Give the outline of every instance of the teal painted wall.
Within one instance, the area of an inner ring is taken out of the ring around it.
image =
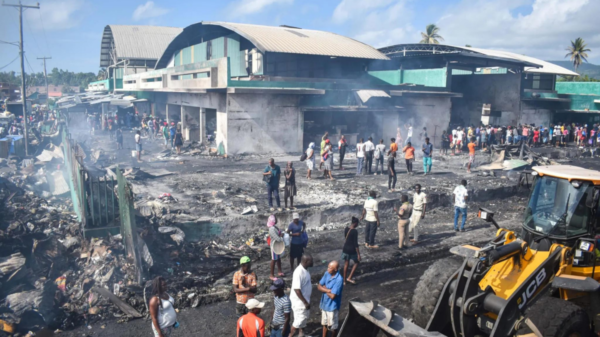
[[[216,59],[220,58],[225,57],[225,47],[224,37],[220,37],[211,41],[212,47],[212,52],[211,59]]]
[[[378,83],[376,82],[380,82],[378,80],[385,82],[380,84],[385,84],[398,85],[402,83],[401,80],[402,76],[401,75],[401,71],[399,70],[390,70],[388,71],[370,71],[367,73],[376,79],[377,80],[371,82]]]
[[[194,55],[193,62],[197,62],[206,61],[206,50],[207,44],[208,43],[204,42],[194,46]]]
[[[599,100],[600,96],[588,95],[579,95],[570,94],[562,96],[571,99],[570,106],[570,110],[600,110],[600,104],[593,101],[595,100]]]
[[[421,69],[401,70],[379,71],[371,71],[367,73],[374,78],[370,81],[374,84],[388,84],[392,85],[407,84],[413,84],[422,85],[430,87],[446,87],[446,68],[439,68],[437,69]]]
[[[174,57],[174,65],[177,66],[181,65],[181,55],[180,57],[181,51],[179,50],[175,52]]]
[[[534,91],[536,92],[528,91],[524,91],[522,97],[523,98],[532,98],[534,93],[538,95],[539,95],[540,98],[558,98],[558,94],[554,92],[546,92]]]
[[[600,82],[556,82],[556,91],[561,94],[566,94],[589,95],[595,95],[600,96]]]
[[[402,72],[402,83],[408,83],[427,86],[432,87],[446,87],[446,68],[441,68],[439,69],[426,69],[404,70]]]
[[[231,76],[235,77],[240,76],[248,76],[245,66],[245,52],[240,50],[240,37],[236,33],[231,35],[227,36],[227,55],[231,61],[229,63],[231,68],[230,71]]]

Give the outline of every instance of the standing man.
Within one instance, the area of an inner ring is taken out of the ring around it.
[[[368,199],[365,201],[364,206],[360,220],[365,219],[367,223],[365,233],[365,246],[368,248],[379,248],[375,243],[375,236],[378,228],[380,224],[378,213],[378,203],[376,200],[376,191],[370,191]]]
[[[388,193],[395,192],[395,188],[397,180],[397,175],[395,169],[395,164],[396,152],[391,152],[389,156],[388,157]]]
[[[408,124],[404,126],[407,130],[407,137],[405,141],[405,145],[406,145],[410,142],[412,142],[412,139],[413,129],[411,124]]]
[[[339,151],[339,157],[340,155],[339,164],[339,168],[340,170],[344,170],[343,166],[343,162],[345,155],[347,146],[347,142],[344,135],[341,135],[341,137],[338,143]]]
[[[418,230],[418,226],[421,219],[424,219],[426,210],[427,201],[426,194],[422,192],[421,185],[416,183],[415,188],[415,192],[413,196],[413,210],[410,222],[410,229],[413,230],[413,240],[410,241],[414,244],[418,244],[419,243],[418,239],[419,235]]]
[[[313,266],[313,257],[309,254],[304,254],[300,264],[293,273],[291,292],[290,297],[294,318],[289,337],[293,337],[296,331],[299,330],[299,336],[304,336],[304,329],[308,321],[310,313],[310,299],[312,292],[311,276],[307,269]]]
[[[387,154],[389,155],[392,152],[397,152],[398,150],[398,145],[395,138],[391,138],[391,141],[390,148]]]
[[[323,160],[323,156],[328,139],[328,132],[324,132],[326,133],[322,136],[322,140],[320,144],[320,161],[319,170],[321,170],[324,162]]]
[[[375,147],[375,146],[372,141],[372,137],[369,137],[367,142],[364,144],[364,148],[366,156],[366,168],[365,170],[367,174],[372,174],[372,165]]]
[[[338,328],[339,316],[339,311],[341,304],[343,285],[343,280],[338,271],[339,266],[337,261],[331,261],[328,266],[327,270],[324,274],[317,287],[318,290],[323,293],[321,299],[320,306],[322,318],[321,323],[323,327],[323,337],[327,337],[328,330],[331,331],[331,337],[336,337]]]
[[[279,166],[274,164],[274,159],[270,157],[269,161],[269,165],[264,169],[263,175],[263,179],[266,183],[267,188],[268,200],[270,211],[274,211],[273,204],[273,194],[275,198],[279,212],[282,210],[280,206],[280,199],[278,190],[281,174],[281,170]]]
[[[357,166],[357,170],[356,175],[361,175],[364,163],[365,155],[365,145],[363,142],[363,138],[361,138],[358,143],[356,148]]]
[[[305,223],[299,219],[299,213],[293,213],[293,221],[289,224],[288,228],[288,232],[291,237],[290,252],[290,261],[291,271],[294,272],[294,259],[297,259],[297,263],[300,264],[300,260],[303,255],[304,251],[304,243],[301,234],[305,232]]]
[[[475,143],[475,139],[474,137],[470,139],[470,143],[468,144],[469,154],[469,159],[467,169],[467,173],[471,173],[471,167],[474,162],[475,156],[475,149],[476,145]]]
[[[359,221],[357,217],[352,217],[351,224],[349,227],[346,227],[344,232],[345,240],[341,256],[341,258],[344,262],[344,269],[343,273],[344,279],[344,283],[349,282],[355,285],[355,282],[352,278],[357,267],[361,260],[360,255],[358,240],[358,233],[357,228]],[[355,261],[350,272],[350,275],[346,274],[349,266],[350,260]]]
[[[294,196],[296,195],[297,191],[295,183],[295,175],[296,173],[293,167],[293,162],[289,161],[285,170],[284,173],[286,180],[285,179],[284,201],[286,210],[295,210],[294,205]],[[288,198],[290,201],[290,208],[288,208]]]
[[[384,163],[385,147],[384,140],[380,138],[380,142],[379,144],[375,146],[375,152],[374,154],[376,162],[376,166],[375,175],[377,175],[379,171],[379,165],[381,165],[381,175],[383,175],[384,169]]]
[[[135,139],[137,155],[137,161],[140,162],[141,162],[142,143],[141,139],[141,135],[139,130],[137,131],[136,132]]]
[[[407,195],[403,194],[400,199],[402,204],[398,210],[394,206],[394,211],[398,217],[398,224],[399,242],[398,249],[402,250],[402,249],[409,246],[409,225],[411,216],[413,212],[413,206],[409,203]]]
[[[433,146],[430,142],[430,138],[425,138],[425,145],[424,143],[422,147],[423,155],[423,161],[424,175],[426,175],[431,172],[432,164],[432,160]]]
[[[260,302],[255,299],[250,299],[246,305],[248,313],[238,319],[237,326],[237,337],[265,337],[265,325],[263,320],[258,316],[265,304],[264,302]]]
[[[460,229],[461,232],[465,232],[464,227],[466,221],[467,215],[467,208],[466,201],[468,196],[468,192],[466,188],[467,184],[467,180],[461,180],[461,184],[456,187],[453,193],[455,197],[455,204],[454,225],[454,229],[457,233],[459,230],[458,225],[458,221],[459,215],[462,215],[462,221]]]
[[[170,143],[172,150],[174,147],[174,141],[176,133],[176,129],[175,124],[174,122],[171,122],[171,125],[169,130],[170,138]]]
[[[117,150],[119,150],[123,149],[123,136],[121,128],[119,127],[116,132],[116,136]],[[0,134],[1,136],[1,132]]]
[[[269,290],[273,291],[274,297],[274,308],[273,317],[271,323],[271,337],[281,337],[286,336],[290,329],[291,303],[290,298],[284,293],[285,283],[283,279],[277,278],[272,283]]]
[[[257,279],[255,274],[251,269],[251,259],[247,256],[243,256],[240,260],[241,269],[234,273],[233,280],[233,290],[236,295],[236,313],[239,318],[249,312],[246,305],[250,299],[253,299],[257,290]]]

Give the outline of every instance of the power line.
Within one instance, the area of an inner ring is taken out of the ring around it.
[[[40,54],[44,54],[39,45],[37,42],[37,40],[30,27],[26,15],[24,19],[24,20],[26,24],[27,29],[29,33],[32,37],[34,41],[36,47],[40,53]]]
[[[40,21],[42,25],[45,42],[47,48],[48,54],[52,55],[51,54],[51,51],[49,46],[48,41],[46,34],[45,25],[44,27],[43,19],[41,15],[41,11],[38,11],[39,17],[40,17]]]
[[[2,67],[0,67],[0,70],[5,68],[9,66],[10,65],[20,57],[18,56],[14,58],[11,62],[6,65]]]

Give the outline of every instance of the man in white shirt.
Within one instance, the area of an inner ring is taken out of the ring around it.
[[[419,235],[418,232],[418,225],[420,220],[424,218],[426,210],[427,199],[426,198],[426,194],[421,191],[421,185],[416,183],[415,188],[415,192],[413,196],[413,210],[409,226],[409,230],[413,230],[413,240],[410,241],[414,244],[417,244]]]
[[[299,330],[299,336],[303,336],[304,332],[303,329],[305,328],[309,318],[310,310],[310,299],[312,291],[311,276],[307,269],[313,266],[313,257],[309,254],[303,254],[300,265],[294,270],[290,295],[290,299],[294,318],[289,336],[291,337],[295,335],[296,330]]]
[[[368,199],[365,201],[363,211],[360,220],[365,219],[367,223],[365,231],[365,246],[368,248],[379,248],[375,243],[375,236],[380,223],[378,215],[378,203],[376,199],[376,191],[370,191]]]
[[[413,143],[412,142],[413,129],[411,124],[410,124],[405,125],[405,126],[407,130],[407,137],[404,144],[406,146],[409,142]]]
[[[363,143],[363,139],[362,137],[356,147],[357,167],[357,171],[356,175],[360,175],[362,172],[365,156],[365,144]]]
[[[372,165],[375,147],[375,146],[372,141],[372,137],[369,137],[367,142],[364,145],[364,149],[366,157],[366,168],[365,170],[367,174],[371,174],[372,172]]]
[[[379,171],[379,165],[381,165],[381,173],[383,176],[384,168],[384,158],[385,150],[386,146],[383,139],[381,139],[379,144],[375,146],[375,154],[374,154],[376,166],[375,173],[375,175],[377,175]]]
[[[456,138],[457,138],[456,147],[456,148],[458,151],[460,153],[462,149],[464,137],[464,133],[465,134],[462,128],[458,128]]]
[[[462,221],[460,229],[461,232],[465,232],[464,227],[466,221],[467,215],[467,208],[466,201],[468,196],[468,192],[466,188],[467,184],[467,180],[461,180],[461,184],[456,187],[453,193],[455,197],[454,227],[454,229],[457,233],[459,231],[458,226],[458,221],[459,215],[462,215]]]
[[[137,131],[135,137],[136,148],[137,154],[137,158],[138,162],[141,162],[141,159],[142,145],[140,131]]]

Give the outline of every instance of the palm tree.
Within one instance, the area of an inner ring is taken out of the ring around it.
[[[444,41],[443,37],[438,34],[440,30],[440,28],[434,24],[430,24],[426,26],[426,30],[425,32],[421,32],[421,36],[422,38],[420,42],[420,43],[429,44],[439,44],[439,40]]]
[[[583,62],[583,61],[588,62],[587,59],[588,55],[586,53],[592,51],[585,47],[587,47],[584,40],[582,38],[578,38],[574,41],[571,41],[571,46],[565,49],[569,52],[565,55],[565,59],[568,56],[573,63],[576,72],[578,68]]]

